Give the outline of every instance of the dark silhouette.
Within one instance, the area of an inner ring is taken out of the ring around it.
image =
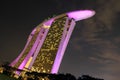
[[[83,75],[76,80],[105,80],[103,79],[95,78],[88,75]]]
[[[46,80],[50,79],[48,80],[105,80],[103,79],[95,78],[91,76],[87,75],[83,75],[80,77],[78,77],[78,79],[73,75],[69,73],[65,74],[55,74],[41,73],[36,72],[32,71],[34,72],[29,72],[22,70],[9,66],[9,64],[7,61],[6,63],[0,66],[1,67],[3,67],[3,73],[2,74],[9,76],[15,77],[13,76],[15,75],[14,72],[17,71],[21,72],[21,71],[25,72],[26,77],[25,75],[25,77],[21,76],[19,76],[18,80],[26,80],[25,78],[27,78],[27,80],[40,80],[38,79],[42,78],[49,78]]]

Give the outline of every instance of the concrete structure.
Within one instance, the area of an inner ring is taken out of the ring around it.
[[[19,69],[31,71],[35,71],[43,73],[57,73],[59,69],[60,64],[66,48],[71,35],[76,23],[76,21],[82,20],[90,17],[94,15],[95,13],[94,11],[88,10],[82,10],[78,11],[75,11],[66,13],[55,17],[43,22],[36,27],[30,34],[24,49],[23,50],[20,54],[10,65],[10,66],[15,67]]]

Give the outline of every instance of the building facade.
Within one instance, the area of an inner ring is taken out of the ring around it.
[[[94,15],[94,12],[92,11],[88,11],[89,10],[85,11],[77,11],[63,14],[59,16],[55,17],[43,22],[36,27],[31,33],[28,38],[27,42],[23,50],[19,56],[9,65],[16,68],[28,71],[34,71],[42,73],[57,73],[59,69],[60,64],[67,46],[69,40],[76,23],[76,21],[80,20],[85,19]],[[79,12],[79,16],[78,14]]]

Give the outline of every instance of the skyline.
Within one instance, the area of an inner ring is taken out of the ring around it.
[[[120,58],[120,52],[119,48],[120,40],[119,25],[120,27],[119,21],[120,17],[119,15],[120,9],[119,0],[113,1],[115,0],[110,0],[109,2],[105,1],[101,1],[99,0],[97,1],[87,0],[81,1],[83,0],[77,1],[79,0],[72,0],[69,2],[64,0],[60,0],[62,1],[60,3],[59,0],[48,1],[46,0],[48,2],[32,1],[26,2],[22,1],[17,2],[13,1],[8,3],[7,1],[1,4],[2,8],[0,15],[1,19],[0,20],[1,29],[0,30],[1,35],[0,46],[0,60],[3,61],[11,61],[15,59],[17,55],[21,52],[32,29],[36,27],[39,23],[45,19],[49,18],[49,16],[53,16],[59,14],[67,12],[74,10],[83,9],[91,9],[96,11],[96,15],[92,18],[77,22],[66,51],[61,64],[59,72],[63,73],[61,72],[67,73],[67,72],[71,73],[76,76],[78,76],[82,74],[87,74],[107,80],[119,80],[119,75],[120,71],[119,67],[120,67],[119,63],[120,61],[119,56]],[[10,55],[8,56],[5,55]]]

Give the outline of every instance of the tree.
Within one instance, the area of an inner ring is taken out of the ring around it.
[[[76,80],[105,80],[103,79],[95,78],[88,75],[83,75]]]

